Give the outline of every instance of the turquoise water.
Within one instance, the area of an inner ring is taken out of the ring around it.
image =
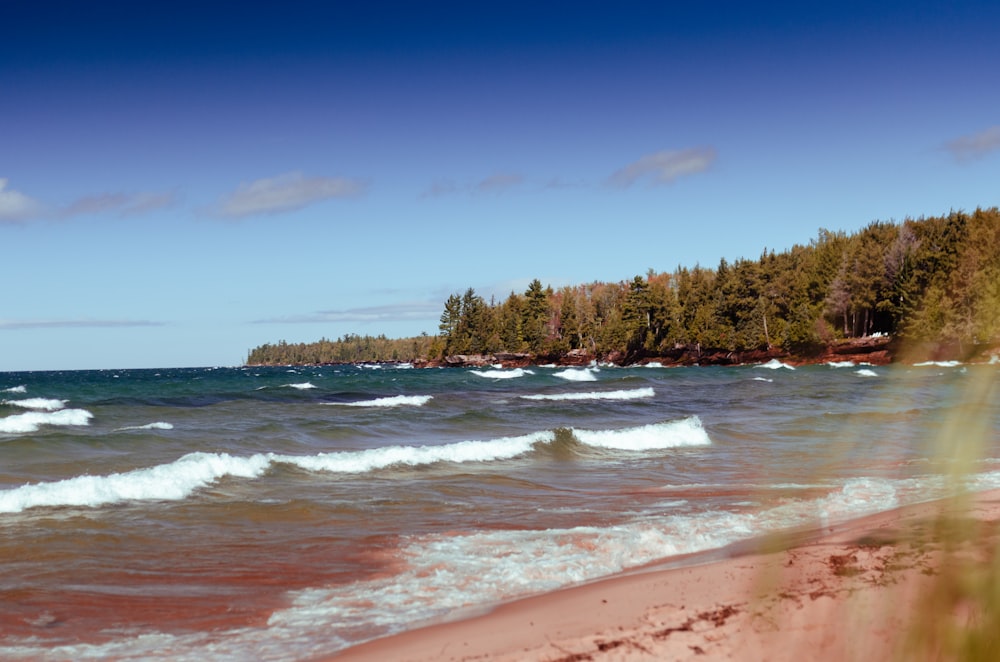
[[[947,364],[885,367],[821,365],[795,369],[775,363],[767,366],[666,368],[410,369],[406,366],[208,369],[0,373],[0,554],[0,657],[7,659],[300,659],[337,650],[463,609],[572,584],[666,557],[711,548],[789,526],[815,526],[946,494],[958,474],[969,489],[1000,487],[1000,367]]]

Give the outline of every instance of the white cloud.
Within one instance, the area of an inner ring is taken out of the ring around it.
[[[43,206],[37,201],[15,190],[7,188],[8,178],[0,178],[0,222],[15,222],[27,220],[38,217],[43,212]]]
[[[670,184],[677,178],[702,172],[708,169],[716,159],[716,151],[710,147],[697,147],[680,150],[666,150],[646,155],[613,173],[607,180],[608,185],[619,188],[627,188],[645,179],[650,185],[661,185]]]
[[[965,162],[981,158],[992,152],[1000,150],[1000,125],[996,125],[974,134],[960,137],[945,144],[945,149],[950,152],[957,162]]]
[[[422,301],[338,310],[325,310],[312,313],[281,318],[256,319],[255,323],[307,323],[384,322],[436,320],[441,312],[442,302]]]
[[[298,210],[313,204],[329,199],[355,197],[363,193],[368,186],[360,180],[338,177],[306,177],[300,172],[291,172],[271,178],[259,179],[249,183],[244,183],[235,191],[223,197],[213,211],[215,215],[228,218],[241,218],[257,215],[271,215]]]

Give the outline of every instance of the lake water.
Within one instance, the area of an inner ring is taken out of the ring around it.
[[[1000,487],[1000,365],[939,364],[881,367],[847,364],[792,367],[774,362],[763,366],[711,367],[412,369],[404,365],[0,373],[0,659],[48,659],[295,660],[325,654],[462,610],[577,583],[671,556],[711,548],[789,527],[817,526],[944,495],[959,485],[972,491]]]

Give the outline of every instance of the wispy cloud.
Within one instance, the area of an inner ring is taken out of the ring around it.
[[[478,182],[475,186],[476,193],[502,193],[512,189],[520,185],[524,180],[522,175],[515,173],[496,173]]]
[[[945,144],[944,147],[953,157],[957,162],[967,162],[981,158],[994,151],[1000,151],[1000,125],[996,125],[974,134],[959,137]]]
[[[557,176],[558,177],[553,177],[542,184],[542,189],[549,191],[576,189],[585,189],[590,187],[591,185],[583,181],[578,180],[570,181]]]
[[[0,178],[0,222],[19,222],[38,217],[45,207],[39,202],[30,197],[15,190],[8,188],[8,178]]]
[[[459,193],[461,190],[458,184],[451,180],[447,179],[437,179],[426,189],[421,194],[420,198],[433,198],[446,196]]]
[[[112,213],[122,217],[131,217],[170,207],[176,203],[176,192],[144,192],[134,193],[112,192],[83,196],[64,206],[47,205],[18,191],[8,188],[8,180],[0,177],[0,222],[22,222],[43,219],[69,219],[77,216]]]
[[[646,155],[616,171],[607,180],[608,185],[617,188],[628,188],[639,182],[644,181],[653,186],[672,184],[677,178],[706,171],[718,157],[713,147],[697,147],[680,150],[665,150]]]
[[[457,194],[500,194],[508,192],[521,186],[525,181],[524,176],[519,173],[509,172],[499,172],[475,182],[458,183],[449,179],[437,179],[421,194],[420,198],[428,198],[439,197]]]
[[[420,301],[385,305],[347,309],[317,311],[312,313],[284,317],[255,320],[254,323],[264,324],[277,323],[306,323],[383,322],[434,320],[440,315],[442,303],[438,302]]]
[[[146,320],[124,320],[78,319],[28,320],[0,320],[0,330],[48,329],[55,328],[121,328],[165,326],[166,323]]]
[[[259,215],[272,215],[295,211],[325,200],[356,197],[364,193],[368,184],[360,180],[341,177],[306,177],[302,172],[291,172],[271,178],[264,178],[241,184],[236,190],[224,196],[211,211],[216,216],[235,219]]]
[[[152,192],[124,193],[119,192],[90,195],[79,198],[69,205],[54,212],[55,217],[66,218],[83,215],[106,213],[115,213],[120,217],[131,217],[170,207],[176,203],[177,195],[173,192],[156,193]]]

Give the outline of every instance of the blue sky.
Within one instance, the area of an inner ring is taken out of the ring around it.
[[[1000,205],[1000,52],[994,44],[1000,9],[995,2],[689,3],[515,3],[478,7],[470,3],[285,3],[95,2],[0,2],[0,243],[7,286],[0,302],[0,370],[237,365],[262,342],[315,340],[350,333],[404,336],[436,332],[444,298],[469,287],[499,298],[537,278],[552,286],[628,279],[637,274],[749,257],[811,241],[821,228],[855,231],[873,220],[895,220]]]

